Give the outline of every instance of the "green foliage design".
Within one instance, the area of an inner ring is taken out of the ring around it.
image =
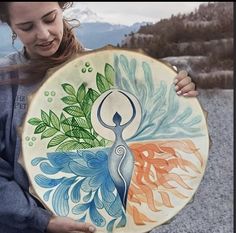
[[[51,109],[48,113],[41,109],[41,115],[39,119],[35,117],[28,120],[28,123],[35,127],[34,134],[41,134],[41,140],[46,139],[50,139],[46,148],[56,147],[56,151],[65,151],[99,147],[104,147],[110,142],[99,136],[92,127],[91,118],[91,108],[96,99],[104,92],[110,89],[114,85],[115,73],[114,68],[106,62],[103,75],[97,72],[96,77],[97,91],[91,88],[86,88],[85,84],[83,83],[79,86],[77,90],[69,83],[65,83],[61,85],[67,95],[63,96],[61,99],[66,106],[58,117]]]

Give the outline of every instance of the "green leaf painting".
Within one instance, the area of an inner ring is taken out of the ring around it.
[[[61,86],[65,93],[61,100],[65,105],[65,106],[59,116],[54,111],[50,110],[47,112],[42,109],[41,108],[40,117],[34,117],[28,120],[29,124],[35,127],[34,134],[41,134],[41,140],[48,140],[47,148],[56,147],[55,151],[63,151],[83,149],[98,147],[103,147],[107,145],[109,141],[98,135],[93,128],[91,122],[91,112],[92,106],[96,99],[104,92],[110,89],[114,86],[115,73],[114,69],[111,65],[106,63],[104,69],[104,75],[100,73],[96,74],[97,91],[91,88],[87,88],[83,82],[77,89],[74,86],[68,83],[63,83]]]
[[[73,86],[67,83],[63,84],[62,85],[62,86],[65,92],[70,95],[73,96],[75,95],[75,90]]]
[[[109,84],[112,86],[114,85],[115,76],[115,72],[112,66],[107,63],[105,65],[105,77]]]

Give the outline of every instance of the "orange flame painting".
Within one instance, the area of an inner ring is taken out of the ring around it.
[[[151,211],[155,212],[160,211],[163,206],[170,208],[174,207],[171,201],[170,193],[180,199],[189,198],[186,195],[178,191],[170,182],[174,182],[179,186],[187,190],[193,190],[187,183],[186,180],[196,178],[193,176],[188,175],[188,169],[200,174],[199,166],[188,160],[181,157],[181,152],[187,153],[191,156],[195,156],[199,162],[201,170],[204,163],[202,156],[191,140],[183,140],[179,141],[175,140],[176,141],[163,141],[148,143],[136,143],[129,145],[135,158],[135,167],[128,195],[128,206],[127,210],[134,220],[135,224],[139,225],[143,225],[147,222],[154,222],[159,220],[153,220],[135,207],[135,204],[141,205],[141,204],[145,203]],[[181,175],[175,173],[173,168],[179,168],[186,173]],[[154,191],[160,194],[160,200],[157,201],[154,197]]]

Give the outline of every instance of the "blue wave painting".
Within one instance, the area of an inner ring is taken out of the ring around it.
[[[47,158],[39,157],[35,158],[31,162],[33,166],[39,166],[43,174],[35,175],[35,182],[41,187],[47,189],[43,197],[46,202],[51,198],[53,208],[56,214],[60,216],[68,216],[70,212],[69,201],[71,201],[75,204],[71,210],[73,214],[78,215],[78,221],[85,221],[88,216],[97,227],[102,227],[106,226],[107,232],[112,232],[114,226],[117,228],[126,226],[126,215],[121,200],[110,175],[108,168],[108,154],[111,149],[107,148],[102,150],[86,150],[78,152],[62,152],[48,153]],[[57,179],[48,177],[60,172],[71,174],[70,178],[63,177]],[[111,218],[108,223],[101,213],[104,209]]]

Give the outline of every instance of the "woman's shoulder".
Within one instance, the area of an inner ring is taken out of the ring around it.
[[[0,67],[10,66],[11,65],[23,63],[25,59],[22,51],[17,51],[19,52],[13,52],[1,58],[0,59]]]
[[[21,64],[22,62],[22,56],[21,52],[13,52],[15,53],[11,53],[1,58],[0,59],[0,86],[7,80],[11,79],[11,78],[16,76],[16,72],[14,68],[13,67],[14,65]]]
[[[0,67],[2,67],[6,66],[11,65],[11,57],[10,59],[9,55],[5,56],[0,58]]]

